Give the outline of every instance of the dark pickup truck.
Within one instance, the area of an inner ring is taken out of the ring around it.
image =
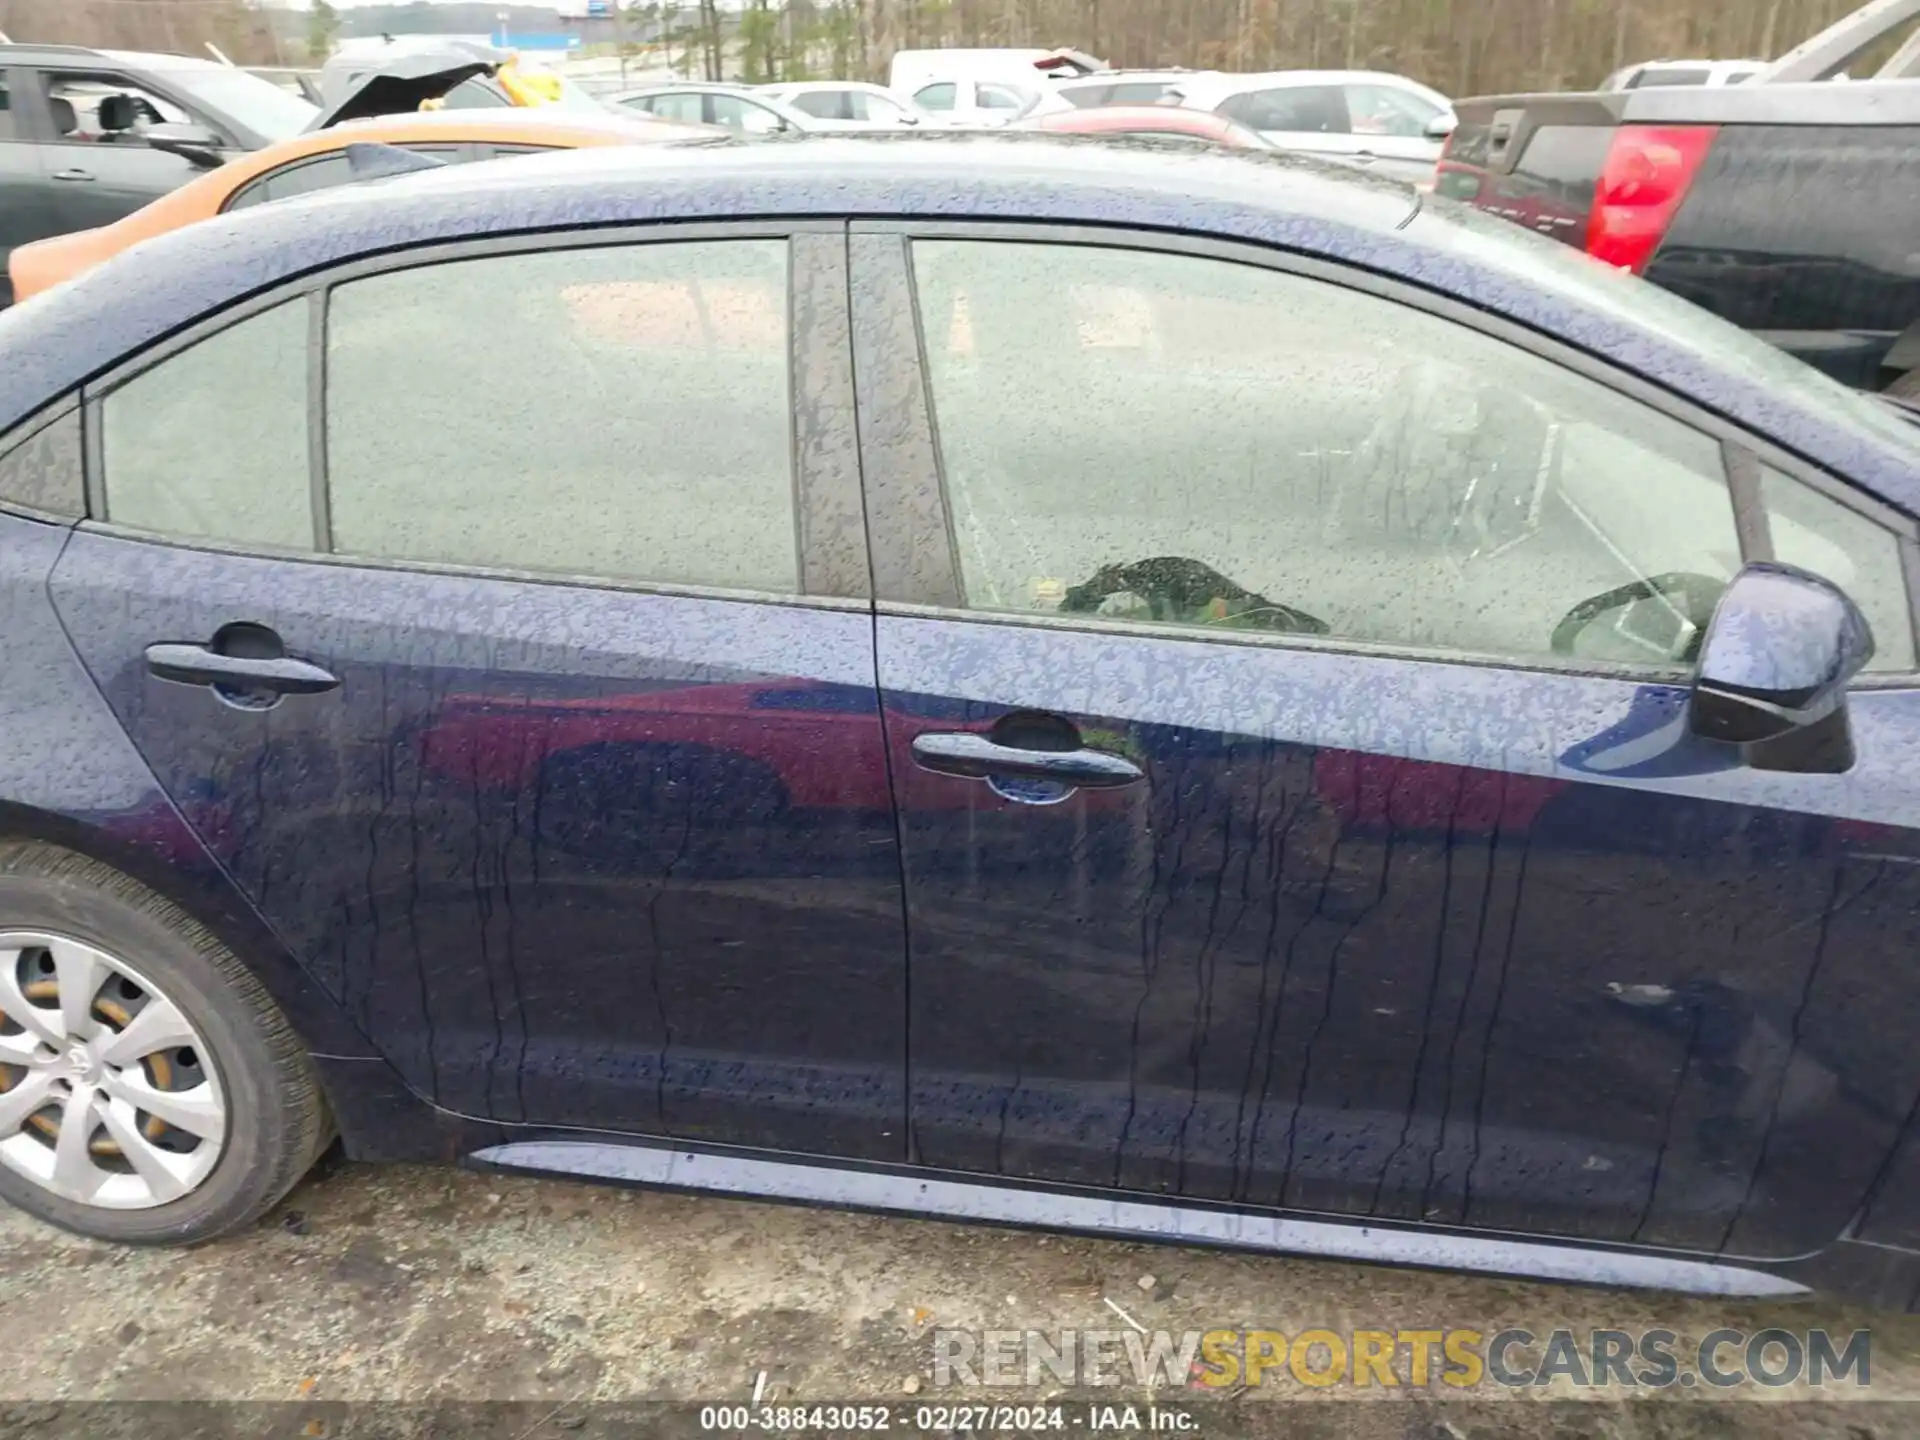
[[[1645,88],[1613,93],[1524,95],[1463,100],[1436,175],[1435,190],[1522,224],[1635,272],[1779,345],[1852,386],[1920,396],[1920,79],[1897,78],[1920,74],[1920,31],[1868,80],[1829,79],[1920,16],[1920,0],[1876,0],[1744,83],[1714,88]]]

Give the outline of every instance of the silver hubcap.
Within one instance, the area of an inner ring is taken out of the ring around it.
[[[0,1163],[64,1199],[103,1208],[140,1210],[174,1201],[201,1185],[219,1160],[226,1137],[226,1108],[210,1051],[179,1008],[132,965],[92,946],[51,934],[0,931]]]

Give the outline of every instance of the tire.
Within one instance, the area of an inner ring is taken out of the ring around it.
[[[285,1195],[327,1147],[334,1134],[313,1066],[289,1023],[258,981],[218,939],[169,901],[116,870],[79,854],[35,842],[0,841],[0,996],[33,1023],[23,1027],[14,1013],[0,1024],[0,1062],[25,1059],[0,1071],[0,1199],[59,1227],[100,1240],[147,1245],[198,1243],[251,1224]],[[76,1032],[58,1007],[69,993],[87,996]],[[176,1128],[136,1104],[142,1095],[203,1135]],[[184,1040],[129,1062],[153,1038]],[[71,1128],[81,1143],[62,1151],[57,1139]],[[19,1118],[42,1095],[52,1096],[44,1110]],[[139,1032],[132,1027],[149,1006],[159,1006]]]
[[[1920,401],[1920,367],[1905,373],[1886,387],[1885,393],[1899,399]]]

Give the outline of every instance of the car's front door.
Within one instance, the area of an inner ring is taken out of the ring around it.
[[[94,392],[95,515],[72,539],[53,581],[54,600],[82,656],[160,781],[261,912],[419,1091],[451,1109],[497,1118],[897,1159],[902,1136],[904,1013],[900,880],[871,661],[871,617],[854,456],[840,231],[764,227],[650,234],[392,266],[268,308]]]
[[[1920,1009],[1907,954],[1920,836],[1870,823],[1914,802],[1893,730],[1916,719],[1912,692],[1868,688],[1854,702],[1863,756],[1854,776],[1758,774],[1683,732],[1688,652],[1746,548],[1825,570],[1871,615],[1888,679],[1915,668],[1897,516],[1866,516],[1676,416],[1522,344],[1390,297],[1236,258],[952,230],[854,235],[862,425],[888,448],[865,462],[876,556],[878,665],[907,869],[913,1154],[926,1165],[1252,1204],[1744,1253],[1799,1254],[1842,1231],[1920,1090],[1920,1060],[1898,1041]]]
[[[202,174],[206,168],[179,155],[151,148],[139,136],[139,129],[154,123],[204,123],[198,116],[152,88],[110,71],[39,72],[41,92],[37,100],[51,120],[52,140],[43,153],[60,209],[61,229],[69,231],[103,226],[130,214]],[[104,122],[122,119],[130,113],[138,118],[135,128],[115,128]]]
[[[1426,134],[1426,126],[1444,113],[1441,107],[1413,92],[1399,87],[1376,83],[1350,83],[1343,86],[1351,131],[1352,154],[1383,173],[1410,180],[1430,180],[1443,145]]]

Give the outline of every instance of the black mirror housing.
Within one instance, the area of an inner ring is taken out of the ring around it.
[[[1746,747],[1746,761],[1756,769],[1838,774],[1852,767],[1854,755],[1846,709],[1846,687],[1872,657],[1875,645],[1867,622],[1853,602],[1831,581],[1798,568],[1767,561],[1745,565],[1721,596],[1703,641],[1689,707],[1689,729],[1702,738]]]
[[[174,154],[206,168],[215,168],[224,162],[223,150],[225,143],[222,137],[208,127],[197,124],[183,123],[155,125],[139,132],[140,138],[152,148]]]

